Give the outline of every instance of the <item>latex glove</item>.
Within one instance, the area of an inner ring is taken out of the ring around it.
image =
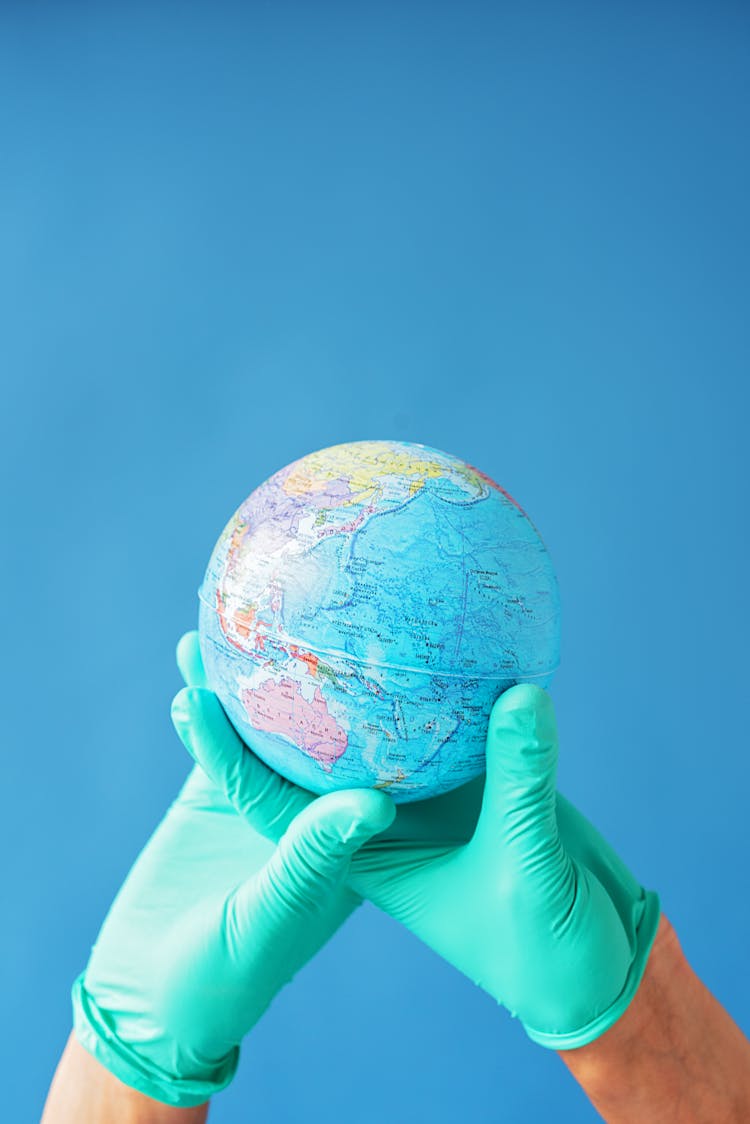
[[[537,685],[519,684],[505,691],[493,708],[487,737],[487,772],[479,810],[475,783],[430,802],[401,805],[391,829],[357,853],[348,875],[349,885],[397,919],[520,1018],[531,1038],[548,1047],[567,1050],[594,1040],[620,1017],[636,992],[659,921],[658,897],[645,891],[593,826],[556,791],[557,731],[551,696]],[[191,719],[180,731],[185,744],[248,820],[271,836],[284,828],[285,809],[315,798],[270,771],[243,745],[210,691],[190,692],[185,704]],[[440,815],[458,819],[458,825],[440,822]],[[474,830],[467,833],[473,810]]]
[[[109,911],[86,968],[73,986],[74,1027],[79,1042],[119,1079],[156,1100],[179,1107],[201,1104],[231,1081],[237,1065],[240,1040],[264,1012],[274,995],[330,937],[362,899],[343,884],[352,853],[367,839],[390,824],[396,809],[383,793],[365,790],[337,792],[307,807],[308,801],[292,802],[278,847],[235,813],[224,794],[196,767],[133,867]],[[203,670],[194,644],[182,642],[177,656],[187,682],[203,683]],[[174,715],[180,721],[179,700]]]

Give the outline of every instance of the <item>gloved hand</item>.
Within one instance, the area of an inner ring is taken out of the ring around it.
[[[487,770],[480,810],[475,783],[433,801],[400,806],[393,826],[353,857],[348,884],[397,919],[520,1018],[530,1038],[546,1046],[564,1050],[580,1046],[603,1034],[624,1011],[637,990],[659,921],[658,897],[644,890],[590,823],[556,791],[557,733],[551,697],[537,685],[519,684],[507,690],[493,707],[487,739]],[[273,836],[283,829],[289,807],[314,798],[268,770],[240,741],[214,696],[206,690],[183,693],[183,722],[178,729],[187,747],[244,816],[260,830]],[[457,818],[458,826],[440,822],[440,815]],[[466,834],[473,806],[475,828]]]
[[[79,1042],[119,1079],[156,1100],[175,1106],[199,1105],[231,1081],[237,1065],[240,1040],[264,1012],[275,994],[332,934],[362,899],[343,883],[351,856],[364,841],[390,824],[396,808],[386,795],[370,790],[340,791],[311,804],[307,798],[290,801],[277,847],[249,825],[197,766],[133,867],[109,911],[86,968],[73,986],[74,1027]],[[187,683],[199,684],[205,681],[197,647],[190,639],[180,645],[177,659]],[[179,700],[174,715],[180,721]]]

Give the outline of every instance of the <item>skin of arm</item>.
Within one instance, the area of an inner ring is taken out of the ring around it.
[[[208,1103],[191,1108],[176,1108],[153,1100],[121,1082],[85,1050],[71,1033],[52,1082],[42,1118],[41,1124],[205,1124],[208,1114]]]
[[[744,1124],[750,1120],[750,1042],[689,966],[672,925],[663,915],[640,987],[626,1012],[606,1033],[586,1046],[558,1053],[596,1109],[609,1124]]]

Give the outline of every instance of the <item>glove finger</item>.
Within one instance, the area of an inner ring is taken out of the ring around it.
[[[281,916],[309,911],[325,904],[331,892],[339,886],[349,867],[351,857],[367,841],[390,826],[395,816],[395,804],[384,792],[368,789],[351,789],[327,794],[315,800],[295,818],[280,841],[276,851],[259,875],[260,889],[267,907]]]
[[[249,824],[261,834],[275,841],[279,839],[295,816],[316,798],[312,794],[288,781],[266,766],[241,740],[232,726],[214,693],[202,687],[187,687],[180,691],[173,700],[171,712],[173,724],[186,749]]]
[[[518,684],[504,692],[495,703],[491,713],[487,738],[487,767],[482,807],[474,839],[479,843],[502,848],[528,866],[562,856],[556,817],[556,773],[558,749],[557,729],[552,701],[548,693],[535,684]]]
[[[191,630],[183,635],[177,644],[176,655],[178,667],[186,686],[207,687],[209,686],[200,650],[198,630]]]

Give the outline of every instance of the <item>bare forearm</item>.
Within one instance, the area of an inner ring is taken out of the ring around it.
[[[41,1124],[204,1124],[208,1114],[208,1104],[190,1108],[175,1108],[153,1100],[122,1083],[88,1053],[71,1033],[51,1085],[44,1111]]]
[[[638,993],[623,1017],[597,1041],[576,1050],[560,1052],[560,1056],[608,1124],[740,1124],[750,1120],[750,1042],[690,968],[669,922],[663,917]]]

